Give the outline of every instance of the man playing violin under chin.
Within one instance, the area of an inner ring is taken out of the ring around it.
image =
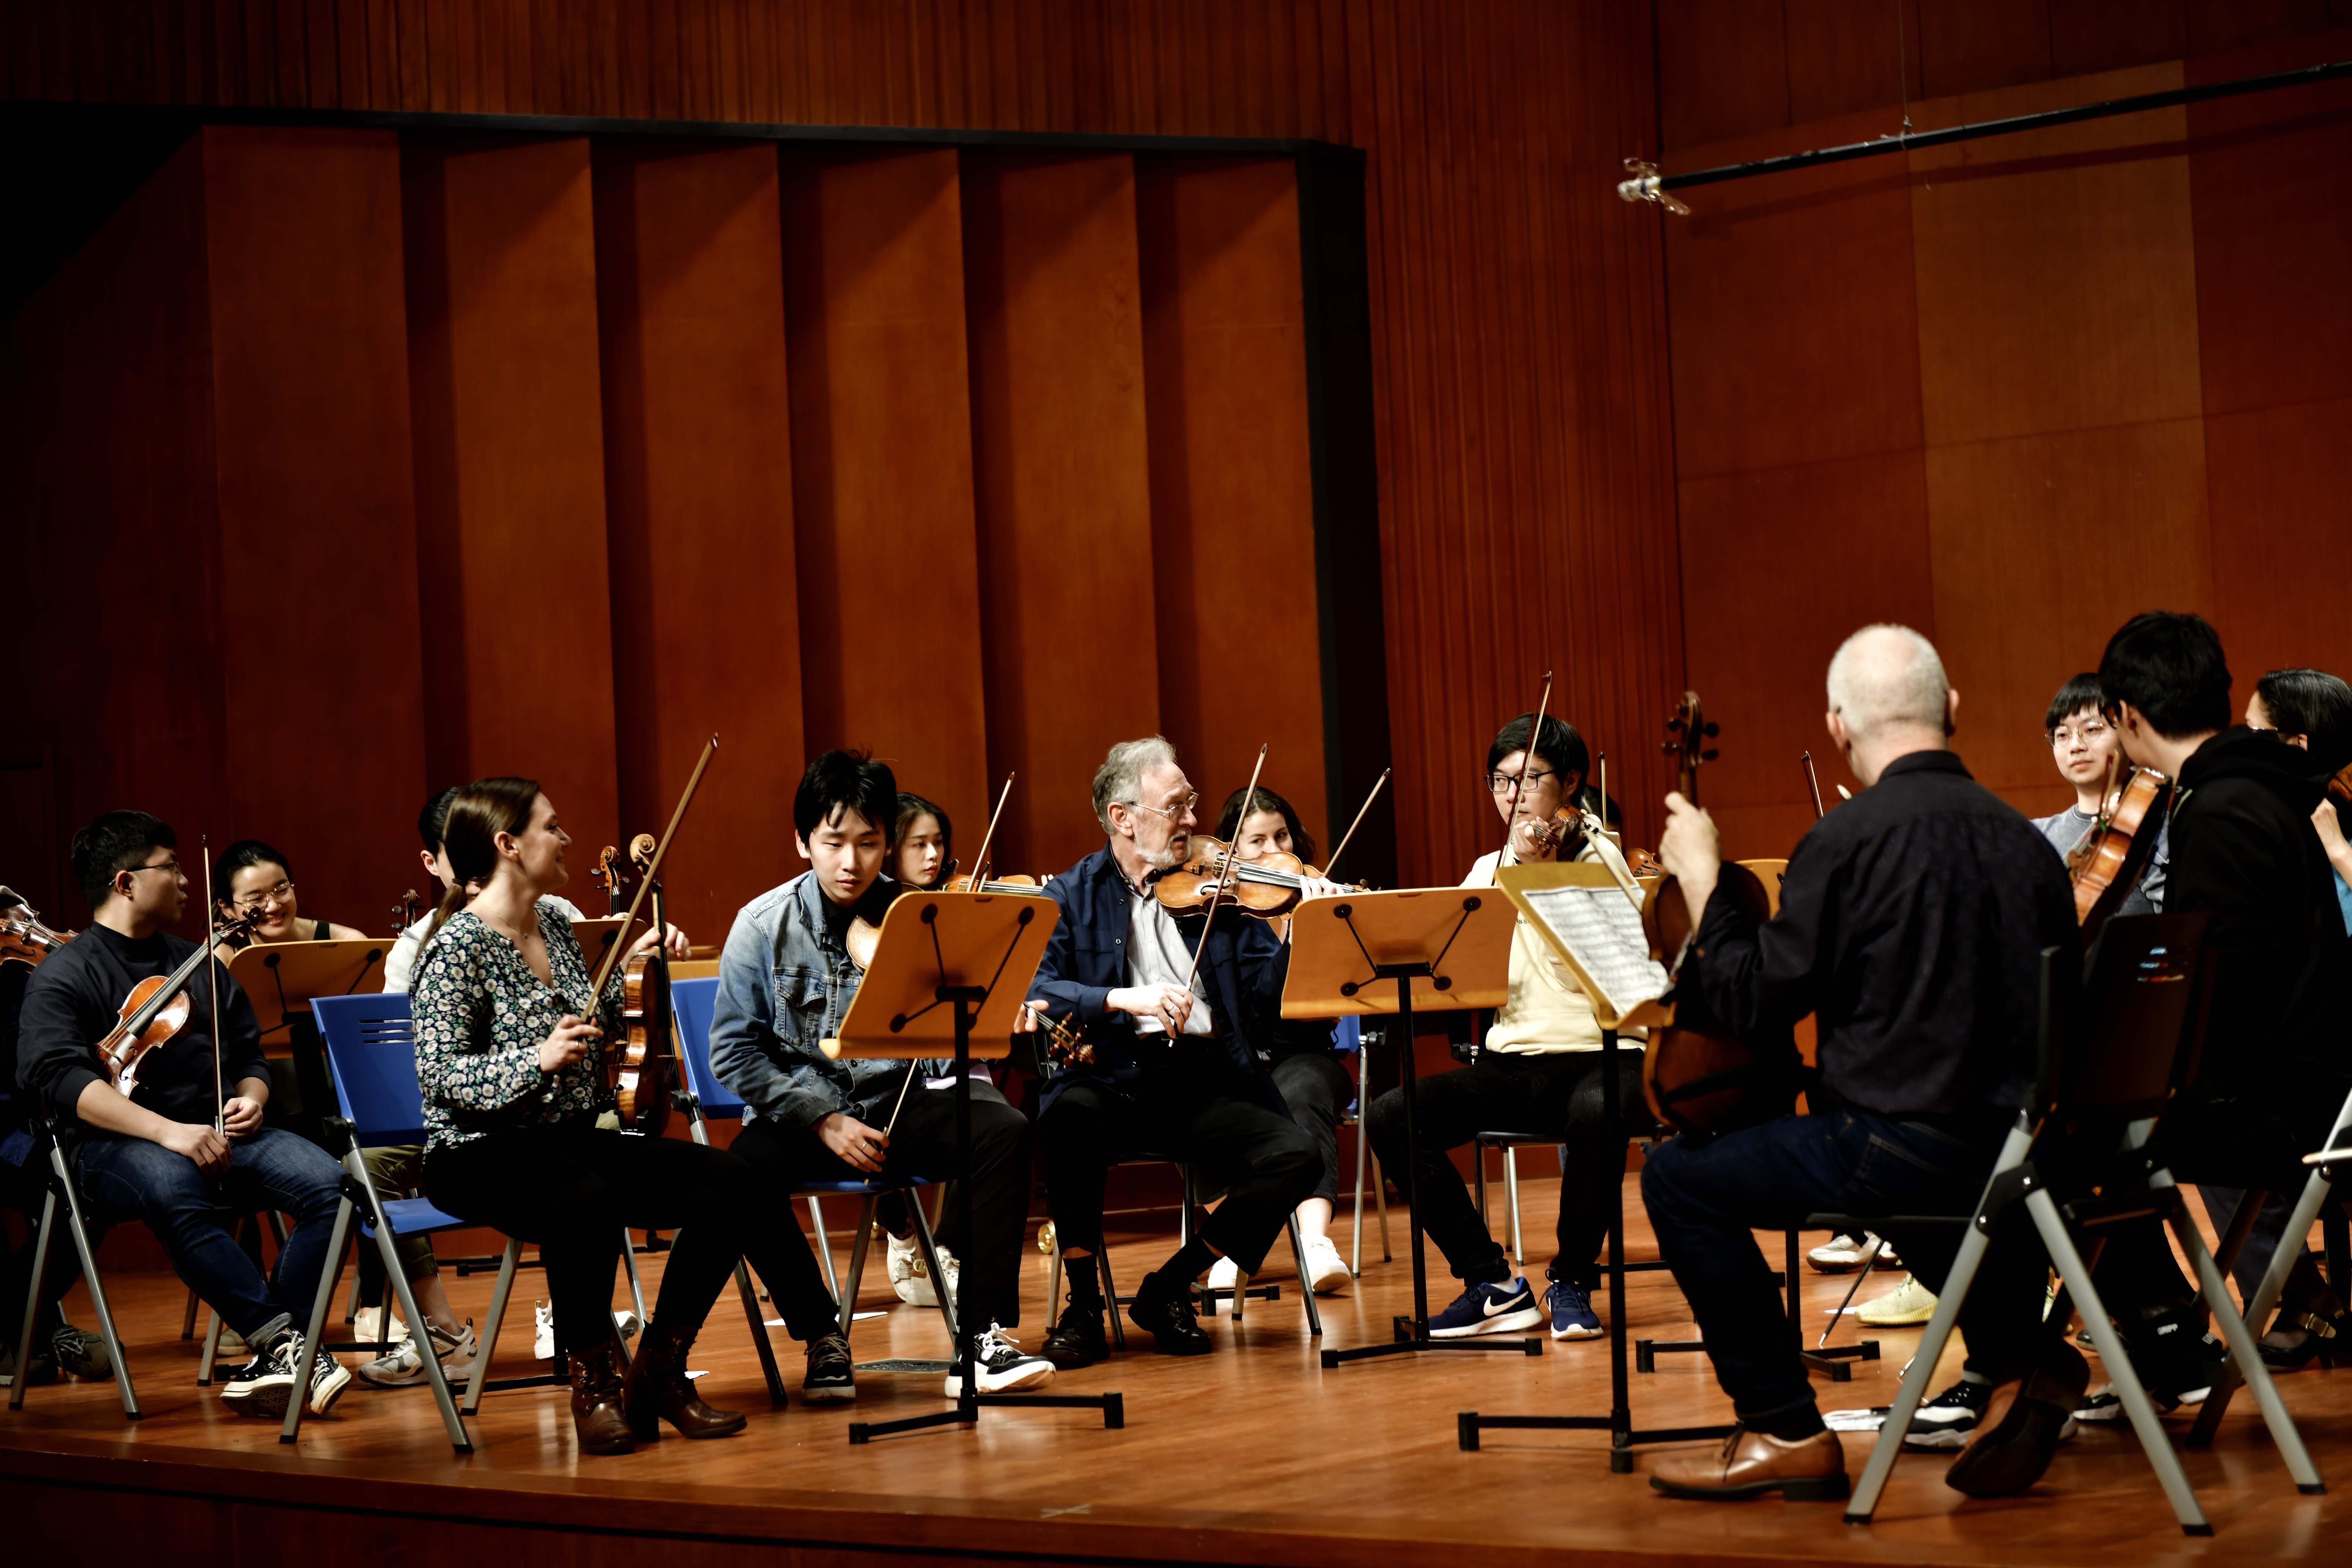
[[[855,924],[879,925],[898,888],[880,872],[896,827],[899,796],[891,769],[859,753],[834,750],[812,762],[794,795],[793,815],[799,851],[812,868],[755,899],[739,912],[723,950],[709,1039],[713,1073],[745,1101],[744,1128],[730,1150],[772,1184],[781,1205],[801,1184],[881,1175],[960,1176],[971,1181],[974,1232],[960,1275],[959,1320],[979,1327],[977,1388],[987,1394],[1034,1387],[1052,1379],[1053,1364],[1020,1351],[1002,1331],[1019,1324],[1019,1269],[1030,1173],[1029,1123],[994,1088],[976,1079],[971,1086],[971,1170],[955,1172],[955,1096],[950,1087],[929,1087],[950,1069],[940,1062],[827,1058],[820,1042],[837,1034],[863,975],[849,942]],[[804,1396],[814,1402],[843,1402],[856,1397],[846,1339],[830,1331],[803,1334],[809,1343]],[[950,1376],[947,1395],[961,1394],[960,1377]]]
[[[1152,892],[1154,883],[1192,857],[1197,798],[1168,741],[1156,736],[1113,745],[1093,780],[1092,801],[1108,842],[1047,885],[1062,913],[1031,989],[1032,1007],[1083,1029],[1094,1047],[1093,1061],[1064,1069],[1045,1086],[1037,1133],[1051,1210],[1067,1268],[1068,1301],[1043,1349],[1057,1367],[1082,1367],[1108,1356],[1098,1267],[1107,1170],[1131,1157],[1171,1158],[1192,1165],[1203,1184],[1227,1194],[1181,1249],[1139,1284],[1129,1315],[1166,1354],[1202,1354],[1213,1348],[1191,1305],[1192,1280],[1224,1256],[1244,1273],[1255,1272],[1294,1207],[1315,1191],[1322,1163],[1311,1136],[1295,1123],[1258,1061],[1252,1023],[1276,1013],[1289,954],[1265,921],[1234,910],[1172,914]],[[1192,959],[1205,924],[1211,928],[1196,970]],[[1303,890],[1312,898],[1330,885],[1309,880]]]
[[[167,930],[184,916],[189,889],[169,826],[144,812],[112,811],[75,835],[70,862],[94,913],[90,929],[47,958],[26,986],[16,1068],[19,1081],[54,1110],[86,1200],[102,1215],[142,1218],[163,1243],[177,1272],[256,1352],[223,1388],[222,1400],[237,1412],[277,1420],[293,1397],[307,1396],[312,1413],[325,1416],[352,1374],[323,1351],[299,1365],[297,1320],[313,1302],[340,1198],[341,1167],[308,1141],[261,1124],[272,1085],[250,1003],[217,963],[200,966],[184,989],[191,1004],[185,1024],[142,1058],[136,1097],[128,1099],[110,1082],[95,1049],[113,1028],[126,996],[142,979],[167,975],[197,950]],[[266,1277],[227,1230],[224,1215],[243,1206],[285,1212],[295,1218],[272,1277]],[[222,1134],[215,1130],[214,986],[218,992]]]

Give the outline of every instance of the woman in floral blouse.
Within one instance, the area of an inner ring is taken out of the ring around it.
[[[468,906],[460,891],[445,900],[413,990],[415,1047],[428,1135],[423,1183],[428,1197],[445,1212],[540,1244],[582,1452],[619,1453],[656,1436],[663,1419],[689,1437],[719,1436],[742,1429],[746,1417],[705,1405],[686,1376],[686,1353],[740,1256],[747,1256],[766,1281],[793,1335],[809,1344],[812,1373],[848,1357],[811,1249],[788,1212],[761,1204],[750,1167],[726,1152],[682,1141],[637,1137],[599,1127],[604,1041],[620,1023],[619,974],[592,1005],[591,974],[566,918],[540,900],[564,885],[566,836],[534,781],[494,777],[460,789],[449,806],[444,838],[458,888],[482,886]],[[624,1379],[609,1308],[625,1227],[676,1229],[652,1321]]]

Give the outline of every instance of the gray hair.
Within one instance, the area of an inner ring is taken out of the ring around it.
[[[1888,729],[1916,728],[1942,733],[1946,723],[1949,688],[1944,667],[1933,645],[1915,629],[1894,624],[1875,624],[1858,630],[1842,644],[1830,663],[1826,680],[1828,702],[1857,741],[1869,739]]]
[[[1107,835],[1112,832],[1108,812],[1111,804],[1138,805],[1141,776],[1150,766],[1178,766],[1175,749],[1166,738],[1156,734],[1112,745],[1094,776],[1091,796],[1097,819]]]

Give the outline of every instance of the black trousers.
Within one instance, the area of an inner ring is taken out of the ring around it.
[[[1040,1119],[1036,1129],[1051,1211],[1062,1247],[1098,1253],[1103,1246],[1102,1220],[1107,1170],[1115,1163],[1143,1155],[1178,1160],[1193,1169],[1199,1186],[1227,1194],[1194,1233],[1246,1273],[1256,1273],[1293,1209],[1315,1190],[1321,1161],[1311,1135],[1286,1117],[1252,1101],[1223,1097],[1187,1100],[1140,1100],[1095,1083],[1075,1083],[1064,1088]]]
[[[546,1269],[559,1353],[586,1351],[611,1335],[611,1298],[626,1228],[675,1229],[654,1316],[666,1329],[696,1333],[742,1256],[760,1272],[794,1338],[806,1342],[835,1331],[835,1305],[789,1206],[770,1204],[751,1167],[733,1153],[680,1140],[637,1137],[572,1122],[513,1130],[434,1150],[425,1158],[424,1187],[432,1203],[452,1215],[538,1244]]]
[[[1623,1177],[1626,1142],[1649,1120],[1641,1096],[1639,1049],[1619,1051],[1619,1115],[1613,1125],[1606,1119],[1600,1051],[1538,1054],[1484,1052],[1472,1066],[1415,1080],[1418,1149],[1406,1147],[1403,1089],[1381,1095],[1365,1118],[1365,1130],[1387,1173],[1402,1173],[1412,1160],[1417,1172],[1421,1221],[1459,1279],[1469,1282],[1507,1280],[1513,1271],[1504,1247],[1487,1232],[1463,1178],[1446,1153],[1485,1131],[1559,1137],[1564,1145],[1554,1276],[1590,1290],[1600,1282],[1598,1258]]]
[[[883,1173],[940,1180],[953,1175],[971,1181],[974,1235],[959,1258],[959,1323],[968,1317],[977,1328],[992,1321],[1007,1329],[1018,1325],[1020,1251],[1026,1226],[1031,1135],[1029,1122],[991,1086],[976,1082],[971,1088],[971,1165],[968,1175],[956,1167],[955,1095],[952,1089],[917,1088],[908,1092],[886,1152]],[[814,1128],[760,1119],[747,1124],[730,1150],[752,1168],[763,1184],[766,1203],[789,1210],[792,1192],[808,1181],[859,1181],[866,1176],[827,1150]]]
[[[1339,1120],[1355,1091],[1355,1083],[1339,1059],[1328,1050],[1296,1053],[1276,1059],[1270,1074],[1297,1125],[1313,1138],[1321,1163],[1320,1178],[1311,1195],[1336,1204],[1339,1176],[1338,1131]]]

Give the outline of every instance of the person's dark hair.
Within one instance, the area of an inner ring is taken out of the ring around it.
[[[1253,791],[1238,788],[1228,796],[1219,813],[1214,836],[1231,845],[1247,816],[1268,811],[1278,813],[1285,819],[1292,842],[1291,853],[1304,862],[1314,863],[1317,848],[1295,808],[1279,794],[1260,784]]]
[[[941,840],[941,864],[943,868],[951,867],[953,833],[951,818],[943,808],[918,795],[901,791],[897,797],[897,809],[895,818],[889,828],[890,842],[894,846],[902,841],[914,824],[926,814],[932,816],[938,821]]]
[[[2158,736],[2170,741],[2226,728],[2231,723],[2231,678],[2221,640],[2211,625],[2195,614],[2149,610],[2133,617],[2109,639],[2097,671],[2098,679],[2109,704],[2126,703],[2138,711]]]
[[[290,882],[292,876],[290,866],[285,856],[263,841],[248,839],[232,843],[215,858],[213,869],[213,886],[215,901],[225,910],[232,907],[231,882],[236,872],[252,867],[273,864],[278,867]]]
[[[2283,734],[2304,734],[2315,763],[2332,774],[2352,762],[2352,686],[2337,676],[2313,668],[2287,668],[2267,671],[2257,682],[2254,689],[2273,727]]]
[[[429,944],[445,922],[467,906],[468,884],[487,884],[496,872],[499,858],[495,840],[499,834],[520,835],[527,828],[541,788],[535,780],[509,776],[480,779],[451,792],[444,822],[441,846],[449,859],[453,881],[437,906],[424,940]]]
[[[2054,694],[2045,712],[2045,739],[2053,738],[2060,725],[2076,714],[2086,710],[2105,713],[2106,695],[2096,674],[2085,672],[2071,677]]]
[[[898,816],[898,793],[892,769],[864,752],[837,749],[824,752],[810,763],[793,798],[793,820],[797,835],[803,841],[845,809],[855,812],[885,833],[886,847],[895,843]]]
[[[132,809],[105,813],[74,834],[69,852],[71,870],[90,909],[95,912],[110,895],[116,873],[140,866],[158,847],[176,848],[176,836],[169,825],[152,815]]]
[[[1522,714],[1503,726],[1496,734],[1487,754],[1486,772],[1490,776],[1504,759],[1517,752],[1530,751],[1558,772],[1576,773],[1580,786],[1591,770],[1590,754],[1585,742],[1572,725],[1547,714],[1540,735],[1531,747],[1528,739],[1536,725],[1533,712]]]
[[[429,854],[437,854],[442,848],[446,821],[451,802],[458,792],[458,786],[452,786],[442,790],[430,796],[419,813],[417,826],[423,848]]]

